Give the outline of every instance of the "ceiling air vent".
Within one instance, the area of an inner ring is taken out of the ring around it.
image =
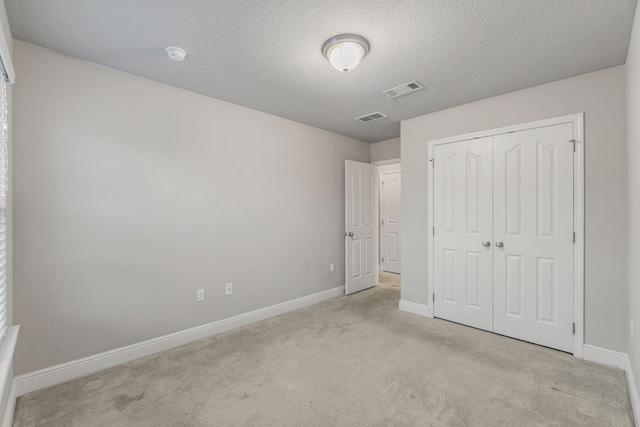
[[[412,93],[424,89],[423,85],[416,81],[410,82],[393,88],[382,92],[392,99]]]
[[[356,118],[355,120],[365,123],[381,119],[386,117],[388,116],[383,113],[379,112],[374,112],[376,113],[372,113]]]

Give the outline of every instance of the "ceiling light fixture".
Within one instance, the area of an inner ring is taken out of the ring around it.
[[[360,36],[353,34],[343,34],[331,38],[325,42],[322,48],[322,53],[329,61],[333,67],[342,72],[346,73],[356,68],[369,51],[370,46],[367,40]]]

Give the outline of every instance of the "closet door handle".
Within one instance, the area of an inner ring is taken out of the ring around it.
[[[491,243],[487,240],[486,240],[482,242],[482,245],[485,247],[490,247]]]
[[[504,245],[502,241],[496,241],[495,246],[499,248],[502,248]]]

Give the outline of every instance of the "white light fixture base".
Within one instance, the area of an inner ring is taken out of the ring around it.
[[[346,73],[357,67],[370,50],[369,42],[361,36],[353,34],[343,34],[331,38],[325,42],[322,48],[323,55],[327,58],[334,68],[344,73]]]

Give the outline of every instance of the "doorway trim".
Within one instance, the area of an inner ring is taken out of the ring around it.
[[[429,297],[430,313],[433,318],[434,288],[434,238],[433,234],[434,226],[434,175],[432,158],[433,159],[434,146],[472,139],[492,136],[550,126],[569,123],[573,124],[575,140],[574,177],[574,228],[575,234],[573,280],[573,313],[575,328],[573,353],[575,357],[583,358],[584,342],[584,177],[584,113],[578,113],[569,115],[472,133],[428,141],[428,155],[427,162],[429,190],[428,199],[428,230],[433,231],[428,236],[428,277],[427,290]]]
[[[372,161],[371,164],[378,166],[380,166],[392,164],[401,164],[401,158],[393,158],[395,159],[382,160],[376,161]]]

